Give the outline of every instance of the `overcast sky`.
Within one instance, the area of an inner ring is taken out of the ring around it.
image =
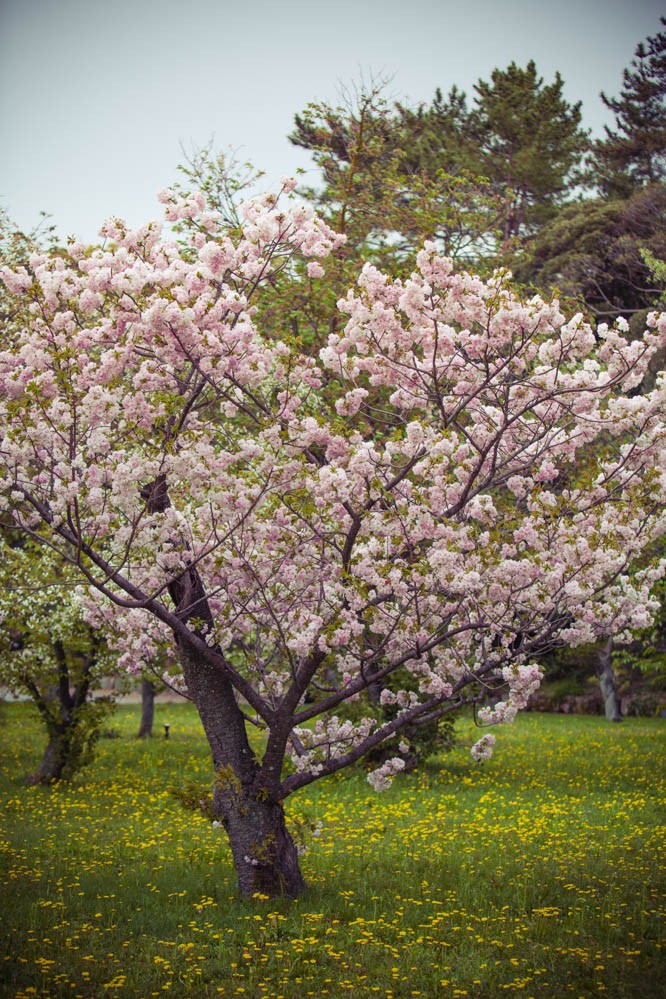
[[[454,84],[471,93],[474,82],[513,61],[523,66],[532,58],[547,83],[560,71],[568,101],[582,100],[585,125],[598,134],[609,120],[598,93],[617,94],[637,43],[660,30],[659,16],[666,12],[663,0],[286,0],[0,0],[0,202],[23,229],[34,225],[41,209],[50,212],[61,233],[92,241],[102,221],[114,214],[135,225],[161,215],[154,193],[174,181],[183,152],[213,141],[220,150],[233,149],[267,173],[267,186],[311,161],[286,140],[295,114],[311,100],[336,101],[341,86],[372,77],[391,77],[390,94],[407,102],[429,101],[438,85],[446,92]]]

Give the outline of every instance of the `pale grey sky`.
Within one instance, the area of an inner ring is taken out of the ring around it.
[[[92,241],[102,221],[114,214],[135,225],[161,215],[154,194],[176,178],[182,151],[214,141],[219,150],[233,149],[267,173],[266,186],[310,163],[309,156],[286,141],[296,113],[312,100],[336,100],[340,88],[363,77],[391,77],[390,94],[409,102],[429,101],[438,85],[446,92],[454,83],[470,93],[475,82],[514,61],[523,66],[532,58],[548,83],[559,69],[569,101],[582,100],[585,124],[598,134],[608,119],[598,93],[617,94],[637,43],[660,30],[659,16],[666,13],[665,0],[327,0],[5,0],[0,0],[0,202],[20,226],[29,229],[42,209],[50,212],[60,232]]]

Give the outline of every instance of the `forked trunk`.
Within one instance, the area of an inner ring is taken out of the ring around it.
[[[271,794],[271,790],[260,785],[260,768],[247,737],[245,719],[236,699],[235,691],[222,666],[214,666],[185,638],[176,636],[181,664],[189,695],[196,705],[210,747],[216,775],[213,799],[214,812],[226,829],[237,873],[240,893],[245,898],[259,892],[270,897],[282,895],[297,897],[306,887],[299,868],[297,849],[286,827],[282,803]],[[213,630],[213,618],[203,583],[194,565],[170,583],[169,592],[177,612],[183,622],[197,620],[194,633],[203,639]],[[160,475],[141,491],[151,513],[165,511],[170,505],[166,476]]]
[[[248,742],[244,717],[237,703],[233,688],[222,670],[216,669],[190,649],[181,646],[181,660],[189,693],[197,707],[210,747],[216,774],[213,798],[214,813],[224,826],[229,840],[241,895],[248,898],[258,893],[271,897],[282,896],[297,897],[307,888],[299,866],[297,847],[287,829],[282,803],[273,798],[267,789],[259,785],[259,765]]]
[[[52,644],[58,671],[58,682],[45,691],[29,676],[24,676],[24,683],[46,727],[48,741],[39,769],[27,779],[30,784],[49,784],[70,776],[86,763],[90,757],[96,734],[96,726],[89,714],[87,727],[84,718],[88,706],[87,699],[90,691],[91,669],[94,660],[93,655],[86,656],[81,678],[74,688],[70,689],[70,676],[66,651],[60,640]]]

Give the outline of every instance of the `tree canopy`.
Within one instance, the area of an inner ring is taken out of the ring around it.
[[[399,191],[406,210],[398,231],[402,234],[416,222],[420,194],[428,190],[430,210],[425,229],[415,230],[421,238],[435,238],[437,233],[448,234],[449,244],[442,247],[450,255],[460,237],[468,259],[507,253],[553,215],[555,207],[568,196],[589,145],[587,134],[581,127],[580,103],[571,106],[562,96],[563,82],[558,73],[553,83],[545,84],[532,61],[523,69],[513,63],[505,70],[494,69],[490,81],[478,80],[473,106],[468,106],[466,95],[454,87],[445,98],[438,89],[431,104],[411,108],[399,102],[392,106],[383,98],[381,87],[359,93],[358,98],[338,107],[314,102],[295,118],[295,128],[289,139],[297,145],[312,150],[324,180],[323,202],[342,189],[341,176],[347,178],[347,191],[362,201],[367,215],[369,206],[374,206],[373,221],[377,228],[386,230],[395,216],[386,211],[386,193]],[[391,167],[391,182],[386,184],[386,170]]]
[[[168,220],[185,223],[177,242],[153,223],[132,231],[117,219],[103,226],[105,245],[34,254],[26,266],[2,271],[17,317],[0,352],[1,413],[0,484],[3,507],[17,531],[54,550],[122,621],[117,639],[127,665],[140,666],[169,635],[206,731],[216,772],[214,808],[228,832],[242,893],[299,894],[304,884],[282,811],[287,795],[348,766],[382,744],[395,750],[369,777],[381,789],[405,766],[397,745],[406,726],[429,722],[494,689],[504,700],[478,713],[484,725],[512,718],[539,682],[538,655],[554,643],[587,641],[647,624],[656,606],[650,592],[665,566],[640,559],[664,530],[664,378],[649,392],[638,391],[652,355],[666,338],[666,316],[653,315],[643,339],[627,342],[625,322],[592,330],[579,315],[567,319],[551,301],[518,299],[502,271],[485,282],[425,245],[409,278],[395,277],[368,262],[338,304],[340,324],[317,357],[261,328],[266,302],[322,281],[344,238],[289,194],[295,185],[286,182],[281,193],[247,200],[235,228],[199,194],[161,193]],[[248,723],[265,731],[262,753],[249,744]],[[393,714],[382,719],[362,706],[377,697]],[[473,751],[479,759],[491,752],[493,737],[485,732]]]
[[[626,196],[642,186],[663,182],[666,178],[666,31],[661,31],[637,45],[631,67],[623,71],[623,85],[618,98],[601,95],[605,106],[615,115],[615,127],[605,127],[606,137],[595,144],[595,175],[602,192],[611,196]],[[666,26],[666,19],[661,18],[661,23]]]
[[[545,85],[531,60],[524,70],[513,63],[505,70],[493,69],[490,82],[480,80],[475,87],[477,96],[470,120],[470,132],[478,144],[481,172],[486,174],[500,190],[510,192],[510,201],[504,219],[504,245],[508,246],[511,239],[531,232],[553,214],[553,208],[569,195],[588,145],[588,137],[581,127],[581,104],[570,105],[562,98],[563,81],[558,72],[553,83]]]
[[[595,318],[602,321],[619,316],[635,317],[637,332],[649,311],[659,305],[663,284],[650,268],[646,252],[658,260],[666,258],[666,185],[654,184],[637,190],[628,198],[591,198],[564,206],[553,220],[542,228],[515,267],[516,278],[542,291],[555,291],[576,301]]]

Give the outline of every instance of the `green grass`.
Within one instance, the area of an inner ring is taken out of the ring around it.
[[[123,737],[101,740],[95,764],[66,786],[26,788],[20,779],[38,764],[42,735],[26,704],[0,709],[0,896],[3,949],[0,964],[0,995],[15,997],[233,996],[248,999],[368,997],[525,997],[657,996],[666,980],[666,964],[659,910],[666,894],[665,767],[666,721],[634,718],[613,726],[598,718],[522,715],[513,726],[500,729],[494,758],[479,766],[468,755],[476,734],[470,719],[457,724],[459,744],[440,764],[397,781],[389,791],[377,796],[358,772],[312,786],[288,801],[288,817],[309,848],[302,861],[310,891],[296,902],[238,901],[229,851],[222,834],[200,816],[184,811],[169,790],[180,782],[209,780],[208,754],[196,716],[188,705],[159,705],[153,741],[137,742],[138,707],[123,707],[110,723]],[[172,726],[168,742],[161,737],[164,720]],[[310,835],[317,820],[323,824],[318,838]]]

